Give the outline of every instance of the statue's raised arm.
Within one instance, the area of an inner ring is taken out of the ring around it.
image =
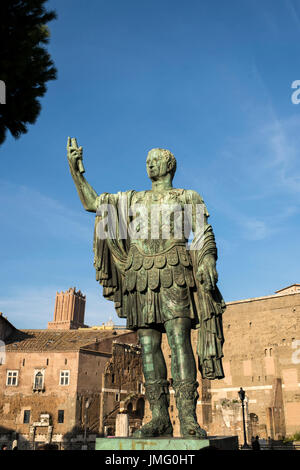
[[[85,210],[92,212],[96,212],[96,200],[98,195],[94,189],[90,185],[86,180],[83,175],[85,171],[83,166],[82,159],[83,151],[82,147],[78,147],[77,143],[76,138],[72,138],[68,137],[67,146],[67,156],[69,164],[71,174],[75,184],[78,194],[83,205]]]

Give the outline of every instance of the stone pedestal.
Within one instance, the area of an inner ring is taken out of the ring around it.
[[[129,435],[129,421],[128,414],[126,413],[118,413],[116,419],[116,429],[115,433],[116,437],[128,437]]]
[[[126,450],[161,451],[199,450],[209,447],[221,450],[238,450],[238,436],[212,436],[205,439],[195,439],[173,438],[151,438],[146,439],[124,438],[117,437],[113,438],[97,438],[96,441],[95,450],[118,451]]]

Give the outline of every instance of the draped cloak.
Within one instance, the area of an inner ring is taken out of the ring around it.
[[[93,248],[94,252],[94,265],[96,272],[96,279],[103,287],[103,296],[109,300],[113,301],[117,313],[120,318],[127,318],[127,326],[131,330],[139,327],[128,323],[128,319],[132,303],[128,301],[134,295],[139,295],[138,291],[133,289],[129,297],[125,279],[130,249],[130,239],[124,236],[124,227],[128,226],[128,213],[135,190],[115,194],[103,193],[97,199],[97,206],[108,207],[113,207],[113,223],[107,224],[107,238],[99,237],[99,226],[106,215],[97,213],[95,223]],[[222,314],[226,307],[220,291],[216,286],[214,290],[206,290],[203,284],[197,279],[196,274],[206,254],[213,254],[217,259],[217,251],[214,236],[211,225],[207,224],[204,229],[204,233],[195,233],[193,243],[201,249],[189,249],[193,282],[188,282],[187,270],[186,275],[187,283],[190,287],[191,305],[193,312],[192,328],[198,329],[197,347],[198,365],[202,378],[213,379],[220,379],[224,378],[222,363],[224,338],[222,324]],[[203,204],[203,199],[198,195]]]

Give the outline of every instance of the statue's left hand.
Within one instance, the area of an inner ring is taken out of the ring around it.
[[[203,261],[200,267],[199,265],[198,271],[196,275],[197,279],[203,284],[204,284],[204,288],[209,291],[214,290],[218,281],[218,274],[216,268],[216,261],[214,256],[212,255],[206,255],[203,260]]]

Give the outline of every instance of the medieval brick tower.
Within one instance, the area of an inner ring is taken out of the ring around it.
[[[77,293],[75,288],[76,287],[68,289],[66,292],[57,292],[56,296],[54,314],[54,319],[52,322],[48,322],[48,329],[53,329],[66,330],[82,328],[86,327],[84,323],[86,297],[82,294],[80,290]]]

